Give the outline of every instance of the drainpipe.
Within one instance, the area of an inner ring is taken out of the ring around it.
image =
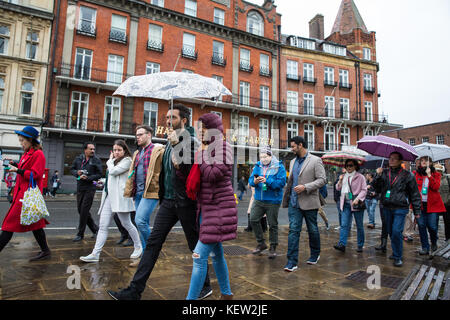
[[[357,60],[357,62],[355,62],[355,66],[356,86],[356,90],[357,114],[358,112],[357,120],[361,120],[361,91],[360,72],[360,64]],[[357,126],[357,140],[359,140],[359,126]]]

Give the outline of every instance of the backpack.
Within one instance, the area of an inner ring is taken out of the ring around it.
[[[319,189],[319,193],[321,194],[324,199],[326,199],[328,195],[327,186],[327,184],[326,184]]]

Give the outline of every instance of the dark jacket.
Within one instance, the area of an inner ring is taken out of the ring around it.
[[[246,191],[246,185],[247,181],[244,179],[243,181],[242,178],[239,182],[238,186],[238,190],[241,191]]]
[[[82,155],[77,156],[74,161],[72,165],[71,172],[74,177],[78,178],[78,170],[87,170],[88,174],[87,173],[88,180],[83,180],[81,179],[77,180],[77,190],[80,191],[92,190],[96,190],[96,187],[93,182],[99,180],[102,176],[102,163],[100,159],[95,156],[90,158],[88,162],[83,166],[82,165],[86,158],[84,154],[80,154]]]
[[[180,153],[180,157],[183,157],[184,152],[191,152],[190,163],[181,163],[178,170],[175,168],[173,162],[168,163],[163,163],[159,177],[159,195],[160,203],[164,197],[165,185],[164,181],[165,173],[169,164],[172,168],[172,174],[171,179],[176,205],[179,207],[183,207],[196,205],[196,201],[191,200],[186,193],[186,181],[194,162],[194,153],[198,146],[198,144],[192,132],[186,130],[185,132],[190,133],[190,140],[187,145],[183,140],[183,133],[179,137],[179,143],[175,146],[176,149],[168,141],[166,145],[165,152],[172,152],[173,156],[174,151],[181,147],[184,146]]]
[[[51,179],[51,185],[53,189],[53,186],[54,182],[57,182],[57,188],[59,188],[61,184],[60,176],[55,174],[54,174]]]
[[[334,201],[337,203],[341,202],[340,201],[341,191],[336,189],[336,186],[339,181],[339,176],[334,183],[333,185],[334,197]]]
[[[392,169],[391,174],[391,181],[394,181],[395,177],[399,176],[395,182],[391,187],[390,186],[389,175],[390,169],[384,169],[382,174],[375,177],[373,185],[377,193],[379,193],[382,206],[389,209],[409,209],[411,204],[415,215],[420,215],[421,211],[421,198],[415,177],[411,172],[404,170],[396,169]],[[387,192],[390,187],[390,199],[385,197]]]
[[[376,191],[374,187],[374,182],[375,180],[373,178],[372,182],[368,182],[367,180],[367,186],[368,186],[367,190],[366,199],[367,200],[379,199],[379,195]],[[370,185],[370,189],[369,187]]]

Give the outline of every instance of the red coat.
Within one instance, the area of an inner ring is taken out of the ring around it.
[[[2,231],[17,232],[26,232],[41,229],[45,227],[49,223],[46,219],[42,219],[34,224],[27,226],[20,225],[20,217],[22,205],[21,199],[23,199],[24,193],[28,189],[31,171],[33,173],[33,177],[41,191],[42,192],[43,187],[42,182],[45,166],[46,159],[42,150],[34,150],[32,147],[28,152],[23,154],[19,162],[18,169],[26,170],[23,175],[19,174],[16,175],[16,185],[14,190],[13,201],[9,210],[5,217],[2,226]]]
[[[447,212],[443,202],[439,191],[441,180],[441,174],[438,172],[432,172],[430,179],[429,177],[428,192],[427,209],[427,213],[434,213]],[[421,193],[423,184],[425,180],[426,176],[423,176],[416,172],[415,171],[415,175],[420,194]]]

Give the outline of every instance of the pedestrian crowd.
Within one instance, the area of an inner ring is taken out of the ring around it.
[[[176,223],[180,221],[193,262],[190,284],[186,299],[202,299],[212,294],[208,263],[210,256],[223,299],[232,299],[230,276],[222,243],[237,238],[237,199],[241,200],[247,190],[251,191],[246,231],[253,232],[255,240],[254,255],[261,256],[268,248],[268,259],[275,259],[278,255],[278,218],[280,207],[288,209],[289,227],[285,271],[292,272],[298,269],[300,236],[304,222],[309,238],[310,257],[304,262],[313,266],[320,261],[321,245],[317,214],[321,216],[328,231],[329,222],[324,210],[328,195],[326,173],[322,159],[309,152],[304,137],[296,136],[288,141],[294,158],[290,161],[288,171],[268,146],[259,149],[259,159],[248,178],[241,177],[238,184],[239,196],[235,196],[232,184],[233,148],[224,138],[224,130],[221,118],[212,112],[199,117],[197,130],[189,126],[191,116],[188,107],[176,103],[166,116],[166,123],[169,129],[166,146],[152,142],[153,128],[145,125],[138,126],[135,131],[138,148],[132,155],[126,141],[115,140],[106,165],[106,173],[99,211],[99,226],[95,222],[90,211],[97,188],[96,184],[102,177],[102,163],[95,153],[95,143],[89,142],[84,143],[84,152],[75,158],[70,171],[77,181],[77,204],[79,223],[74,242],[83,241],[87,227],[96,239],[93,250],[79,259],[87,263],[98,262],[108,236],[108,229],[113,219],[121,231],[120,244],[126,242],[134,247],[130,265],[137,268],[129,287],[117,291],[107,290],[111,297],[117,300],[136,300],[140,299],[167,237]],[[402,153],[394,152],[389,155],[389,168],[379,168],[374,172],[362,174],[359,161],[348,158],[332,187],[339,218],[339,240],[333,247],[344,254],[346,250],[353,219],[356,223],[358,253],[363,252],[365,243],[364,212],[368,211],[369,229],[376,228],[375,210],[379,201],[382,226],[379,246],[374,249],[387,252],[389,236],[394,266],[401,267],[403,263],[403,241],[410,239],[415,222],[418,226],[421,245],[420,255],[427,255],[437,249],[439,216],[443,216],[446,240],[449,239],[450,179],[441,165],[433,163],[431,157],[421,157],[414,172],[404,170]],[[43,177],[46,160],[35,128],[29,126],[16,132],[24,153],[18,162],[11,161],[6,181],[10,196],[11,206],[3,222],[0,237],[0,251],[6,246],[15,232],[32,232],[42,250],[29,261],[43,260],[51,255],[43,228],[49,223],[45,217],[29,225],[21,224],[22,200],[30,186],[36,185],[43,192]],[[56,170],[51,179],[51,196],[55,195],[61,184],[60,175]],[[151,229],[150,218],[156,208],[156,215]]]

